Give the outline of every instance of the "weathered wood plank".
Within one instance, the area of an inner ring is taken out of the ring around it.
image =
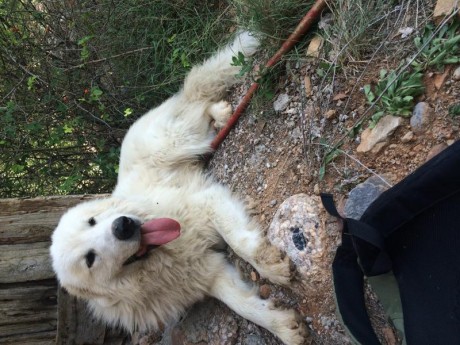
[[[52,331],[50,332],[41,332],[33,334],[30,333],[18,334],[10,336],[0,336],[0,343],[3,345],[54,345],[55,343],[56,332]]]
[[[107,328],[103,323],[92,316],[87,308],[86,303],[70,295],[64,289],[59,289],[58,296],[58,324],[56,345],[63,345],[91,344],[96,345],[118,345],[131,343],[127,341],[130,337],[121,330],[111,329]]]
[[[62,210],[61,212],[43,213],[20,214],[9,216],[0,217],[0,244],[32,243],[39,242],[50,241],[50,237],[60,218],[63,212]]]
[[[106,327],[97,320],[92,317],[87,309],[85,302],[82,301],[70,295],[62,289],[59,289],[58,294],[58,312],[59,318],[57,336],[57,344],[81,344],[90,343],[96,345],[104,343],[105,333]]]
[[[10,283],[49,279],[54,277],[54,273],[51,266],[51,260],[49,254],[49,242],[39,242],[37,243],[10,245],[0,245],[0,283]]]
[[[41,198],[23,199],[0,199],[0,244],[34,243],[35,242],[49,241],[52,233],[63,213],[69,208],[83,201],[94,199],[97,196],[91,195],[84,196],[48,197]]]
[[[41,333],[48,333],[56,331],[57,324],[57,320],[53,319],[54,320],[44,320],[40,322],[9,325],[0,325],[0,343],[4,344],[3,343],[4,338],[5,339],[17,337],[21,335],[29,335],[31,338]]]
[[[83,201],[90,200],[95,198],[107,196],[108,195],[76,195],[74,196],[55,196],[31,198],[22,198],[0,199],[0,217],[16,214],[31,213],[47,213],[65,210]]]
[[[2,284],[0,287],[0,303],[2,312],[0,314],[0,325],[9,325],[19,323],[26,323],[24,324],[39,322],[46,320],[55,320],[57,316],[56,282],[52,280],[41,282],[35,282],[26,286],[16,286],[16,284]]]

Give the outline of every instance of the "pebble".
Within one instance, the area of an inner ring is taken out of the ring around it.
[[[265,284],[264,284],[259,287],[259,294],[262,299],[267,299],[269,298],[271,293],[271,289],[269,285]]]
[[[331,109],[327,111],[324,115],[325,118],[329,120],[333,119],[336,116],[337,112],[336,110],[332,109]]]
[[[286,109],[290,101],[290,96],[285,93],[281,93],[283,94],[279,94],[276,100],[274,101],[273,106],[274,110],[278,112],[280,112]]]
[[[314,193],[315,195],[319,195],[320,193],[320,189],[319,184],[315,184],[314,187]]]
[[[403,143],[407,143],[413,141],[415,137],[413,132],[411,131],[407,132],[401,139],[402,144]]]
[[[460,66],[458,67],[457,67],[453,73],[452,78],[453,79],[457,81],[459,81],[460,79]]]
[[[390,137],[398,127],[402,125],[403,119],[400,117],[388,115],[381,119],[373,129],[368,128],[363,131],[361,135],[361,140],[360,144],[357,148],[357,152],[361,152],[362,153],[372,151],[377,144],[379,144],[373,152],[375,153],[379,152],[383,147]]]
[[[415,107],[413,111],[412,117],[410,119],[410,123],[412,131],[416,134],[424,133],[429,125],[432,121],[433,117],[433,113],[432,109],[428,103],[424,102],[419,102]]]

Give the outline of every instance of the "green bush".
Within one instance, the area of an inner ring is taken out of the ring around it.
[[[119,147],[125,131],[137,117],[178,90],[185,74],[193,64],[201,60],[217,48],[221,41],[229,36],[228,4],[221,1],[161,1],[141,2],[134,0],[66,1],[0,0],[0,132],[0,197],[78,193],[97,193],[110,191],[116,181]]]

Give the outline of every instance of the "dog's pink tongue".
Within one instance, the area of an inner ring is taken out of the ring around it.
[[[158,218],[146,222],[141,225],[141,245],[139,250],[137,254],[139,256],[143,255],[147,250],[148,246],[155,245],[162,245],[170,242],[180,236],[180,224],[176,220],[169,218]]]

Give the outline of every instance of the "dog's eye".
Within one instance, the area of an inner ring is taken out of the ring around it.
[[[96,221],[94,217],[90,217],[92,218],[89,218],[88,223],[90,226],[94,226],[96,223]]]
[[[94,263],[96,256],[95,252],[92,250],[91,250],[86,254],[85,258],[87,267],[90,268],[91,268]]]

